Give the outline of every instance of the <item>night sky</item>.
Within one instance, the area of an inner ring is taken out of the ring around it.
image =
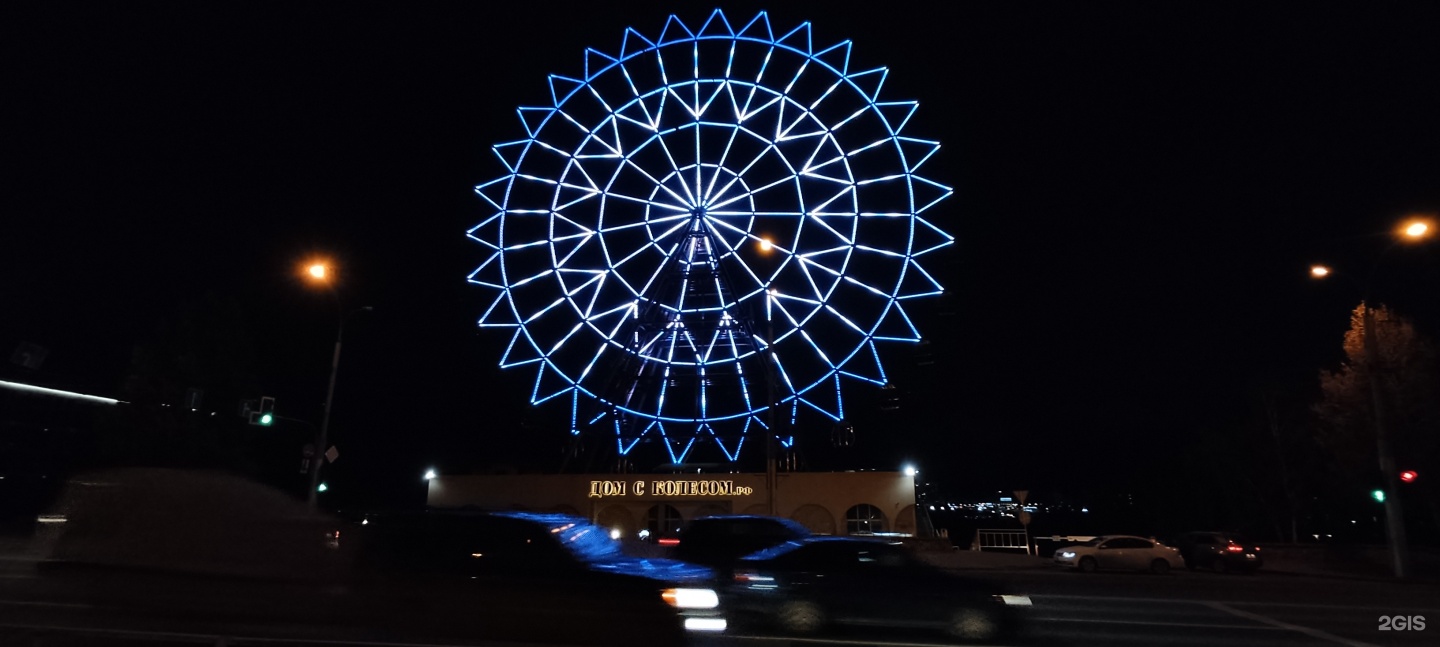
[[[956,189],[929,217],[958,241],[923,260],[950,292],[909,306],[939,361],[917,367],[912,346],[883,346],[906,395],[899,412],[877,412],[873,390],[849,392],[865,468],[894,469],[908,459],[957,489],[1060,488],[1086,479],[1138,486],[1200,434],[1237,422],[1267,382],[1311,389],[1318,369],[1335,366],[1359,286],[1308,279],[1308,264],[1323,260],[1364,279],[1402,215],[1440,211],[1440,8],[1435,3],[917,3],[720,3],[736,23],[768,8],[777,31],[812,21],[817,44],[851,39],[858,66],[891,68],[883,96],[921,102],[905,133],[943,142],[924,174]],[[374,306],[349,324],[335,407],[336,476],[350,491],[375,493],[414,480],[430,464],[452,473],[504,465],[543,470],[557,465],[564,410],[527,405],[531,371],[496,368],[509,335],[474,327],[490,296],[464,280],[485,255],[464,233],[487,214],[471,187],[504,173],[488,147],[524,136],[514,109],[548,101],[547,74],[581,75],[585,48],[615,51],[627,26],[656,35],[671,12],[698,25],[717,4],[688,2],[514,3],[504,9],[473,3],[152,3],[120,5],[29,3],[0,10],[0,69],[4,83],[0,352],[29,341],[50,350],[38,372],[4,363],[0,376],[104,395],[117,393],[134,350],[198,303],[217,300],[238,305],[236,321],[255,340],[254,381],[287,415],[318,420],[335,328],[336,303],[299,281],[297,263],[318,252],[339,261],[343,307]],[[1392,251],[1370,284],[1375,296],[1440,333],[1440,245]]]

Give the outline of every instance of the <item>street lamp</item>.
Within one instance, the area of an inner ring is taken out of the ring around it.
[[[912,484],[912,499],[914,514],[914,533],[916,537],[929,536],[921,532],[921,516],[922,514],[921,503],[918,492],[918,476],[920,472],[913,464],[907,464],[901,469],[906,476],[911,478]]]
[[[776,421],[775,410],[778,406],[777,399],[777,386],[778,374],[776,362],[773,317],[773,302],[777,294],[775,289],[771,287],[772,271],[764,284],[765,300],[767,379],[767,415],[765,449],[765,475],[767,495],[767,514],[772,516],[776,515],[775,491],[778,479],[776,462]],[[760,251],[768,255],[773,249],[774,245],[768,237],[759,237],[758,244]]]
[[[1408,540],[1404,523],[1402,504],[1398,492],[1399,480],[1389,434],[1379,373],[1381,369],[1380,349],[1370,292],[1375,274],[1387,253],[1401,242],[1423,240],[1429,236],[1433,228],[1427,219],[1413,218],[1399,226],[1399,236],[1377,256],[1366,281],[1362,286],[1362,346],[1364,353],[1364,362],[1371,394],[1378,461],[1385,487],[1371,494],[1385,506],[1387,538],[1392,556],[1392,564],[1395,577],[1404,578],[1408,576],[1409,568]],[[1331,274],[1331,269],[1321,265],[1311,267],[1311,275],[1317,278],[1324,278]]]
[[[305,271],[311,282],[328,288],[337,303],[337,329],[328,384],[321,425],[318,430],[315,445],[316,455],[310,466],[310,475],[307,501],[312,511],[318,507],[318,494],[327,490],[326,484],[320,481],[321,466],[326,459],[328,432],[339,362],[341,355],[344,327],[349,316],[359,312],[368,312],[374,308],[368,306],[359,308],[347,313],[343,308],[338,291],[333,280],[330,264],[323,261],[315,261],[308,265]]]

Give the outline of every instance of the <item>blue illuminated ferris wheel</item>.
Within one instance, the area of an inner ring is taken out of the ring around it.
[[[747,438],[777,435],[787,447],[794,438],[780,433],[777,419],[792,423],[807,410],[839,422],[843,417],[842,377],[884,386],[887,380],[875,342],[921,339],[904,308],[905,300],[942,293],[942,288],[917,260],[954,239],[922,216],[953,191],[916,173],[940,144],[901,134],[918,104],[879,98],[888,70],[851,68],[851,42],[815,47],[809,23],[777,33],[763,12],[737,28],[718,9],[696,30],[672,15],[655,39],[629,28],[615,54],[587,49],[580,74],[549,76],[549,105],[518,108],[525,137],[493,146],[506,173],[475,188],[492,212],[468,234],[489,253],[468,279],[495,291],[479,325],[514,329],[500,365],[534,368],[533,404],[568,396],[574,435],[593,427],[613,432],[616,452],[625,456],[646,440],[662,443],[672,462],[683,463],[697,447],[717,448],[727,461],[736,461]]]

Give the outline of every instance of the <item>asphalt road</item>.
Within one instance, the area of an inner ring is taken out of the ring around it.
[[[1026,593],[1032,601],[1021,634],[1001,644],[1056,647],[1188,645],[1209,647],[1284,646],[1424,646],[1440,644],[1440,586],[1428,583],[1400,583],[1261,573],[1250,575],[1221,575],[1205,572],[1177,572],[1165,575],[1114,572],[1090,574],[1049,570],[969,571],[1007,585],[1011,593]],[[733,634],[703,642],[714,647],[733,645],[777,647],[784,645],[937,645],[945,643],[930,636],[873,631],[839,631],[818,638],[800,640],[768,635]],[[1380,616],[1425,616],[1426,630],[1380,631]]]
[[[1022,633],[1003,644],[1029,646],[1223,645],[1227,647],[1313,645],[1431,645],[1440,643],[1440,588],[1433,584],[1364,581],[1267,573],[1244,575],[1180,572],[1161,576],[1137,573],[1085,574],[1048,570],[974,571],[1032,599]],[[412,597],[402,590],[380,608],[331,588],[259,582],[217,584],[201,580],[137,574],[101,579],[42,573],[14,564],[0,570],[0,644],[33,647],[173,645],[508,645],[548,636],[541,644],[579,644],[562,633],[531,630],[517,640],[483,640],[456,630],[448,620],[466,613],[466,603],[457,599],[450,608],[437,608],[427,603],[396,610],[394,601]],[[941,645],[933,636],[873,630],[866,632],[841,631],[806,639],[751,633],[705,636],[695,641],[700,647],[854,645]],[[1381,616],[1425,616],[1426,630],[1380,631]],[[594,621],[573,605],[558,611],[580,630]],[[645,640],[621,640],[626,644],[649,645]],[[395,622],[400,615],[411,619],[406,625]]]

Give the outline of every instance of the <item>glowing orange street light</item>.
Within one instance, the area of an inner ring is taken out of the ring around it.
[[[308,274],[313,278],[317,280],[325,280],[327,275],[327,266],[323,263],[319,263],[318,262],[310,265],[307,269]]]
[[[1422,220],[1412,220],[1406,224],[1402,230],[1404,235],[1412,240],[1416,240],[1424,238],[1429,235],[1431,228],[1430,224]]]
[[[1319,265],[1313,265],[1310,270],[1311,275],[1317,278],[1322,278],[1328,276],[1331,271],[1327,266]]]
[[[759,243],[760,245],[760,249],[765,252],[769,252],[773,247],[773,243],[767,238],[761,238]]]

